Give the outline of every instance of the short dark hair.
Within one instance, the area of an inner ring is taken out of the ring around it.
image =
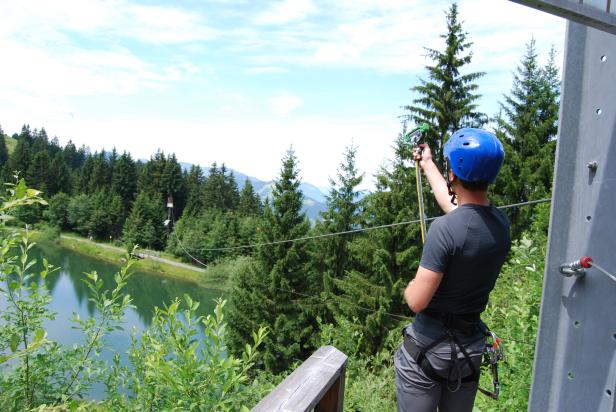
[[[486,181],[470,182],[459,179],[463,188],[470,191],[487,191],[489,183]]]

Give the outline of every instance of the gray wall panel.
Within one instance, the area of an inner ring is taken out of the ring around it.
[[[586,255],[591,256],[598,264],[612,272],[616,270],[616,36],[569,21],[568,25],[556,165],[548,250],[532,389],[529,411],[614,411],[616,392],[616,283],[594,268],[588,269],[585,278],[565,278],[557,271],[560,265]],[[590,161],[598,161],[598,169],[593,173],[586,165]]]

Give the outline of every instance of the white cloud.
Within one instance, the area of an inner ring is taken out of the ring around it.
[[[266,66],[283,66],[289,64],[360,68],[369,69],[384,73],[406,73],[420,71],[426,64],[424,47],[443,49],[443,41],[439,36],[445,32],[445,12],[449,7],[449,2],[435,2],[431,0],[402,1],[360,0],[338,0],[319,4],[318,17],[302,24],[288,24],[275,31],[262,31],[245,28],[233,34],[241,36],[239,43],[246,42],[244,51],[250,51],[254,59]],[[524,44],[533,35],[544,44],[556,43],[557,48],[561,48],[564,41],[564,20],[511,2],[488,0],[465,0],[459,2],[460,18],[463,22],[463,29],[469,32],[469,39],[474,42],[475,63],[487,71],[516,63],[524,49]],[[290,2],[276,3],[279,8],[286,7]]]
[[[283,93],[272,97],[268,99],[268,103],[273,113],[277,116],[283,117],[286,116],[293,111],[301,106],[304,102],[298,97],[287,93]]]
[[[37,37],[44,41],[49,34],[54,36],[59,33],[74,32],[92,36],[102,36],[109,39],[118,38],[129,38],[148,43],[159,44],[174,44],[207,40],[216,35],[216,31],[207,25],[199,15],[171,6],[148,6],[131,4],[128,0],[59,0],[49,1],[23,0],[19,2],[2,2],[0,10],[3,20],[9,22],[0,32],[11,33],[26,33],[30,37]]]
[[[283,1],[278,1],[269,9],[261,13],[256,17],[255,22],[262,25],[280,25],[289,23],[303,19],[317,11],[315,4],[310,0],[281,0]]]
[[[246,72],[252,74],[265,74],[284,73],[288,71],[285,68],[277,66],[261,66],[257,67],[252,67],[247,69]]]

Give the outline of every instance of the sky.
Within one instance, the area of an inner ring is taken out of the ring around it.
[[[182,161],[207,166],[215,161],[264,181],[276,178],[287,149],[294,147],[303,180],[327,188],[330,177],[334,177],[346,146],[357,146],[357,167],[366,175],[361,188],[372,188],[374,173],[393,156],[392,145],[401,128],[402,107],[418,96],[408,90],[427,77],[425,47],[442,49],[448,0],[290,0],[272,1],[248,0],[178,0],[173,2],[114,0],[24,0],[0,2],[0,56],[0,125],[6,134],[18,133],[24,123],[45,131],[65,144],[69,139],[94,151],[114,148],[129,151],[136,159],[147,159],[159,149],[174,154]],[[541,63],[545,62],[550,47],[555,46],[561,67],[566,21],[506,0],[459,0],[460,18],[472,44],[473,59],[467,70],[487,73],[479,80],[480,110],[491,115],[497,113],[502,96],[511,90],[512,75],[529,42],[534,36]]]

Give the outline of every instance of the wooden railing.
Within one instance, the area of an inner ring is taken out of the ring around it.
[[[292,411],[305,412],[314,410],[318,412],[342,412],[344,395],[345,375],[347,356],[333,346],[324,346],[320,348],[293,372],[252,410],[254,412]]]

